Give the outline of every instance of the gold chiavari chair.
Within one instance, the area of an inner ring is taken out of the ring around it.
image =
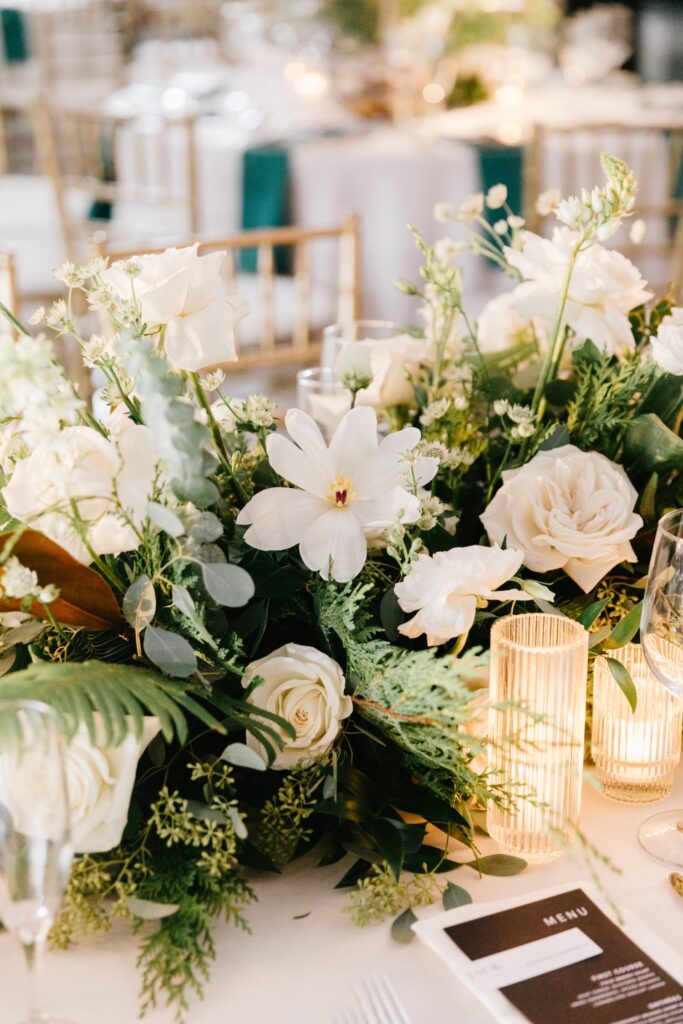
[[[225,249],[224,280],[226,293],[245,297],[252,311],[238,327],[238,363],[230,364],[230,372],[314,360],[319,357],[321,328],[331,322],[346,323],[359,318],[360,272],[360,237],[358,216],[350,215],[340,225],[327,228],[310,228],[292,227],[252,230],[231,237],[199,242],[199,255]],[[326,283],[316,279],[312,272],[315,262],[310,255],[313,249],[326,243],[337,247],[337,281]],[[97,251],[112,261],[132,258],[150,250],[130,249],[115,251],[108,246],[106,237],[96,236],[94,242]],[[276,254],[285,247],[292,252],[292,277],[276,274]],[[257,270],[255,274],[240,272],[240,254],[249,250],[257,250]]]
[[[192,116],[168,117],[163,115],[121,116],[103,112],[53,107],[41,102],[34,109],[35,135],[43,174],[52,182],[67,258],[77,260],[83,256],[98,221],[106,225],[108,234],[118,246],[140,247],[179,238],[196,232],[198,226],[197,171],[195,138],[196,120]]]
[[[222,0],[136,0],[139,11],[139,19],[149,34],[157,38],[180,38],[203,37],[216,39],[220,37]]]
[[[607,244],[616,248],[638,265],[656,292],[662,293],[670,284],[677,299],[683,296],[683,126],[680,121],[677,125],[647,124],[590,124],[577,127],[537,126],[524,157],[524,210],[528,229],[547,234],[552,222],[537,212],[534,204],[537,196],[548,188],[560,188],[564,196],[577,194],[589,183],[602,182],[599,158],[601,151],[623,158],[635,172],[639,187],[633,216]],[[641,243],[630,240],[629,227],[637,217],[645,223],[645,234]]]
[[[33,34],[42,87],[48,89],[63,102],[68,101],[72,91],[74,100],[81,104],[95,102],[122,82],[125,64],[124,43],[125,3],[120,0],[71,0],[65,3],[54,4],[34,14],[35,25]]]
[[[14,257],[11,252],[0,251],[0,301],[11,314],[17,317],[19,316],[19,302],[17,289],[16,272]],[[12,334],[16,333],[10,322],[0,315],[0,334],[8,331]]]

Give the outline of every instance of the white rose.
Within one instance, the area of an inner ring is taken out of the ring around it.
[[[2,492],[10,514],[21,522],[28,523],[60,545],[81,562],[88,564],[93,558],[74,525],[72,506],[73,501],[87,533],[88,542],[96,554],[116,553],[137,548],[140,541],[135,530],[120,514],[123,508],[134,526],[140,526],[146,515],[146,507],[154,478],[156,462],[151,433],[145,426],[132,425],[117,440],[108,439],[92,428],[83,426],[65,428],[48,441],[41,442],[28,457],[18,463],[9,482]]]
[[[477,338],[478,347],[484,353],[495,353],[504,351],[522,342],[533,340],[534,336],[533,322],[521,315],[515,307],[515,291],[503,293],[487,303],[478,319]]]
[[[663,319],[656,335],[651,340],[652,358],[657,364],[668,373],[678,376],[683,376],[683,307],[677,307],[672,310],[671,314]]]
[[[312,647],[291,643],[279,648],[267,656],[248,665],[242,680],[245,689],[257,675],[265,681],[248,696],[249,703],[279,715],[293,726],[296,732],[296,740],[283,733],[284,748],[277,753],[271,767],[278,769],[289,769],[301,762],[321,757],[329,750],[340,730],[342,721],[352,713],[351,697],[344,694],[345,679],[338,662]],[[246,744],[267,760],[267,755],[262,745],[248,731]]]
[[[578,255],[571,279],[565,311],[566,322],[573,329],[579,343],[589,338],[601,351],[611,355],[632,351],[635,345],[628,316],[631,310],[653,297],[637,268],[619,252],[595,244]],[[524,282],[514,289],[512,304],[522,315],[528,317],[538,316],[550,323],[557,314],[557,306],[570,256],[578,236],[566,227],[554,231],[552,240],[542,238],[528,231],[521,234],[522,246],[520,250],[507,247],[505,251],[510,264],[519,270]]]
[[[422,553],[413,564],[406,578],[395,586],[395,592],[403,611],[418,613],[398,628],[403,635],[414,638],[426,633],[428,645],[441,644],[469,631],[474,621],[476,608],[485,606],[488,600],[528,599],[528,595],[518,589],[498,590],[500,586],[517,572],[523,562],[523,552],[512,549],[503,550],[497,545],[490,548],[475,545],[436,553],[432,556]]]
[[[128,818],[129,806],[139,758],[160,729],[160,723],[156,717],[145,717],[142,738],[138,741],[132,729],[120,746],[112,747],[91,743],[86,728],[82,726],[65,750],[64,761],[69,807],[72,847],[77,853],[94,853],[108,851],[120,843]],[[53,773],[51,760],[37,749],[4,761],[3,790],[18,830],[28,835],[40,835],[48,838],[57,836],[61,830],[60,789]]]
[[[414,405],[414,393],[411,378],[416,380],[421,364],[430,361],[431,347],[427,341],[406,335],[400,335],[393,338],[372,340],[369,344],[372,379],[371,384],[358,395],[359,404],[371,406],[376,409],[397,405]]]
[[[524,466],[503,472],[503,485],[481,517],[491,541],[509,545],[524,552],[524,564],[532,570],[541,572],[562,569],[586,592],[590,591],[609,570],[623,561],[637,561],[630,541],[642,525],[642,518],[633,512],[638,495],[622,468],[596,452],[583,452],[571,444],[553,450],[540,452]]]
[[[151,327],[165,326],[165,351],[168,358],[176,367],[189,371],[198,371],[216,364],[236,360],[235,327],[248,311],[246,304],[237,296],[217,295],[225,253],[217,252],[198,256],[198,243],[185,249],[168,248],[164,253],[144,255],[134,258],[138,271],[132,278],[127,269],[130,261],[118,261],[102,274],[103,281],[122,299],[129,301],[134,293],[143,320]]]
[[[373,375],[371,361],[370,345],[366,342],[347,342],[343,346],[336,360],[335,371],[337,377],[345,387],[354,390],[368,387],[372,380]]]

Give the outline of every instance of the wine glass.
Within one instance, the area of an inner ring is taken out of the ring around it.
[[[0,702],[0,920],[19,940],[25,952],[29,976],[28,1024],[69,1024],[41,1012],[40,978],[43,953],[47,936],[60,904],[68,877],[72,855],[69,830],[69,809],[61,731],[57,715],[48,705],[32,701]]]
[[[645,593],[640,631],[644,656],[656,679],[679,698],[683,699],[683,508],[669,513],[660,520],[651,557],[648,581]],[[654,858],[668,864],[683,866],[683,809],[659,813],[646,820],[639,830],[639,840],[644,849]]]

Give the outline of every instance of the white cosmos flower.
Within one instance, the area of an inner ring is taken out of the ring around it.
[[[503,472],[503,484],[481,517],[491,542],[502,543],[505,538],[510,546],[523,551],[525,565],[532,570],[543,572],[562,569],[587,593],[616,565],[624,561],[637,561],[630,541],[642,525],[642,518],[633,512],[638,495],[622,467],[597,452],[584,452],[570,444],[548,451],[541,451],[524,466]]]
[[[665,317],[661,322],[656,336],[652,338],[651,347],[653,360],[668,373],[678,376],[683,376],[683,307],[672,308],[671,314]]]
[[[130,273],[131,261],[117,261],[101,275],[104,282],[121,299],[128,302],[134,296],[143,319],[148,326],[155,328],[165,326],[164,346],[167,357],[176,367],[189,371],[198,371],[216,364],[236,360],[235,327],[249,309],[240,297],[217,294],[225,252],[214,252],[199,257],[196,244],[184,249],[169,248],[164,253],[140,255],[134,259],[135,273]]]
[[[602,351],[610,355],[633,351],[635,344],[628,316],[631,310],[653,297],[638,269],[619,252],[595,244],[578,255],[572,276],[565,311],[566,322],[574,331],[579,342],[589,339]],[[570,256],[577,239],[577,234],[565,227],[554,230],[552,241],[527,231],[521,233],[522,249],[505,249],[508,262],[522,274],[523,282],[513,292],[512,304],[524,317],[543,317],[549,324],[557,314],[557,306]]]
[[[438,552],[433,555],[421,554],[413,564],[406,578],[395,586],[395,592],[402,610],[417,613],[398,628],[401,633],[413,639],[426,633],[428,645],[441,644],[469,631],[474,621],[476,609],[485,606],[488,600],[529,599],[529,595],[518,589],[499,590],[498,588],[518,571],[523,561],[523,551],[503,549],[496,545],[490,548],[475,545]]]
[[[291,440],[279,434],[271,434],[266,441],[270,463],[274,470],[295,487],[275,487],[257,493],[240,513],[236,522],[249,527],[244,536],[248,544],[260,550],[282,550],[298,545],[303,562],[312,570],[341,582],[352,580],[361,570],[367,558],[367,536],[396,522],[415,522],[420,516],[420,499],[407,489],[408,471],[418,487],[433,479],[438,467],[437,459],[420,458],[408,468],[402,457],[420,442],[420,430],[410,427],[390,434],[378,443],[376,414],[371,408],[361,407],[350,410],[341,421],[327,447],[319,428],[311,417],[300,410],[290,408],[284,420]]]
[[[140,525],[146,516],[147,503],[153,484],[157,460],[149,428],[131,423],[119,437],[108,439],[92,428],[85,426],[68,427],[37,446],[31,454],[17,463],[10,480],[2,492],[9,512],[14,518],[39,530],[85,564],[92,562],[91,554],[74,525],[72,502],[76,507],[94,554],[117,553],[138,548],[139,538],[133,527]],[[121,514],[121,508],[125,511],[133,526]]]
[[[256,686],[247,699],[249,703],[278,715],[294,727],[296,735],[295,740],[279,729],[284,745],[270,766],[275,769],[289,769],[301,762],[321,757],[328,751],[340,731],[342,721],[350,716],[352,709],[352,698],[345,694],[345,678],[339,664],[328,656],[312,647],[289,643],[247,666],[242,681],[245,689],[257,675],[263,679],[263,683]],[[246,744],[267,760],[267,753],[262,745],[251,733],[247,731]]]

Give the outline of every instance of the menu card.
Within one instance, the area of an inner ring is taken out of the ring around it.
[[[613,921],[589,894],[591,885],[528,897],[502,909],[497,905],[463,908],[417,924],[414,930],[443,957],[467,985],[488,1005],[498,1020],[542,1023],[570,1021],[574,1024],[683,1024],[683,964],[641,923],[629,915],[629,928],[623,928]],[[683,916],[677,923],[683,945]]]

